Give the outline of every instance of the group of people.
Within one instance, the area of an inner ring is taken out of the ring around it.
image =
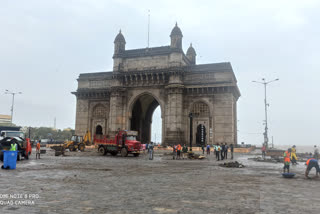
[[[188,148],[185,143],[183,146],[183,148],[179,143],[178,145],[174,145],[173,148],[173,159],[177,160],[180,159],[181,159],[181,152],[182,154],[182,159],[188,158],[187,157],[188,152]]]
[[[213,152],[216,156],[216,160],[218,161],[223,160],[228,158],[228,149],[230,148],[231,156],[231,159],[233,159],[233,148],[234,150],[233,144],[230,144],[230,147],[227,145],[227,143],[221,143],[221,146],[218,142],[217,145],[212,145]],[[211,151],[211,146],[208,144],[206,147],[202,146],[203,154],[204,154],[206,148],[207,155],[210,155]]]
[[[283,171],[285,174],[286,170],[288,174],[290,170],[290,163],[294,164],[298,164],[297,163],[296,146],[294,144],[292,148],[287,148],[289,149],[285,151],[283,155],[284,157],[284,164]],[[314,156],[306,161],[306,165],[307,167],[305,172],[305,176],[308,178],[310,177],[308,176],[311,169],[314,168],[316,169],[316,176],[319,176],[320,172],[320,170],[317,157],[318,157],[318,152],[317,154],[315,150]]]

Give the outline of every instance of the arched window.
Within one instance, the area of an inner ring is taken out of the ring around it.
[[[208,117],[209,115],[209,109],[208,105],[203,102],[196,102],[198,103],[194,103],[192,112],[194,116],[203,117]]]
[[[96,118],[105,118],[106,116],[106,108],[104,106],[100,105],[96,106],[93,110],[93,112],[92,116]]]

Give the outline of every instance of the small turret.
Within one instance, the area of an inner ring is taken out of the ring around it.
[[[192,42],[190,45],[190,46],[187,51],[186,55],[189,60],[190,60],[191,64],[196,64],[196,54],[195,50],[192,46]]]
[[[114,54],[118,54],[125,50],[125,46],[126,42],[124,37],[121,32],[121,30],[120,30],[114,41]]]
[[[182,33],[180,29],[177,25],[177,22],[175,26],[172,30],[170,35],[171,39],[171,48],[177,48],[182,50],[182,37],[183,37]]]

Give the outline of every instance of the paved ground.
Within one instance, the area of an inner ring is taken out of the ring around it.
[[[56,157],[50,151],[39,160],[35,160],[34,156],[31,160],[19,162],[16,170],[0,170],[0,213],[122,213],[245,213],[320,213],[320,179],[305,179],[303,175],[305,168],[301,164],[292,169],[297,174],[295,179],[285,179],[280,176],[282,164],[253,162],[248,160],[248,155],[236,155],[236,159],[246,165],[246,168],[238,169],[223,168],[218,166],[218,162],[210,155],[206,160],[172,160],[172,156],[167,156],[162,152],[157,152],[154,161],[149,161],[146,156],[124,158],[98,155],[95,150],[81,152],[67,152],[67,157]],[[316,174],[312,170],[312,175]]]

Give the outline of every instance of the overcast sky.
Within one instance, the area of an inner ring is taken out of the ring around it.
[[[107,0],[27,0],[0,0],[0,72],[1,76],[0,93],[0,114],[10,114],[12,96],[4,94],[5,89],[24,93],[16,96],[14,116],[14,124],[30,126],[53,126],[55,116],[58,128],[75,127],[75,97],[70,93],[77,89],[77,79],[80,73],[108,71],[112,70],[113,41],[120,28],[125,36],[127,49],[144,48],[147,44],[147,26],[148,8],[151,12],[150,46],[158,46],[169,45],[170,41],[169,35],[176,21],[183,32],[183,47],[185,52],[191,41],[196,51],[198,64],[221,62],[231,62],[242,94],[238,102],[238,116],[239,142],[258,144],[263,143],[264,117],[263,85],[252,83],[252,79],[259,81],[264,77],[268,80],[281,79],[268,85],[269,119],[269,132],[276,144],[320,144],[317,130],[320,119],[319,109],[320,49],[319,39],[320,35],[320,1],[282,0],[257,1],[257,0],[202,1],[174,0],[155,1]]]

